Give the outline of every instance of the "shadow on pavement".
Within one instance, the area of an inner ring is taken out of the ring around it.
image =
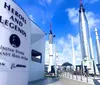
[[[100,81],[99,83],[100,79],[95,79],[93,80],[95,85],[100,85]]]
[[[45,79],[38,81],[34,82],[34,81],[29,83],[28,85],[48,85],[56,82],[60,80],[59,79],[53,78],[45,78]]]

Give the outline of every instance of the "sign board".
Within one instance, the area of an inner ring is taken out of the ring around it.
[[[0,0],[0,85],[27,85],[28,81],[28,70],[30,51],[30,21],[26,14],[24,13],[22,9],[18,6],[11,0]]]

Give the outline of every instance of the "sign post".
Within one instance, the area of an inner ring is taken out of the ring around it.
[[[28,67],[29,63],[30,49],[30,21],[26,14],[24,13],[22,9],[11,0],[0,0],[0,85],[27,85],[28,81]]]

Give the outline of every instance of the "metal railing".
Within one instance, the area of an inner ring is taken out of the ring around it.
[[[73,72],[69,72],[67,71],[65,72],[60,72],[62,73],[58,76],[61,78],[61,77],[66,78],[67,78],[79,81],[86,82],[92,84],[94,84],[94,81],[92,80],[96,79],[100,79],[100,76],[93,76],[93,77],[88,74],[86,75],[81,74],[83,73],[79,74],[78,75],[77,71],[75,75]]]

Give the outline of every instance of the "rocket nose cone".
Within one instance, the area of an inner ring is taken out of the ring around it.
[[[79,9],[79,13],[85,12],[85,10],[83,6],[81,5]]]
[[[80,0],[80,6],[79,13],[84,12],[85,12],[85,10],[82,3],[82,0]]]

